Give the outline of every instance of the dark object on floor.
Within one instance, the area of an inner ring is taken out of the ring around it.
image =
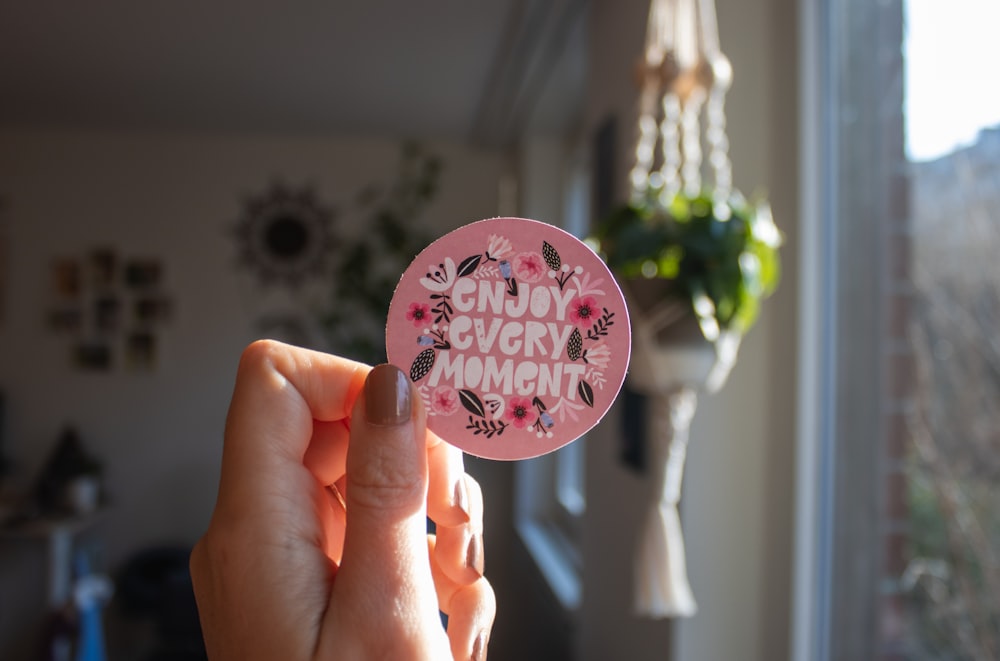
[[[152,618],[156,636],[154,647],[144,661],[207,661],[188,565],[190,549],[177,547],[155,547],[137,553],[124,565],[117,582],[117,594],[122,608],[129,617]]]

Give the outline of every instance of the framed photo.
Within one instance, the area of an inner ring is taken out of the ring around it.
[[[135,370],[149,371],[155,368],[157,361],[157,342],[154,334],[146,332],[135,332],[128,335],[126,339],[125,354],[125,362],[128,367]]]
[[[109,371],[112,366],[112,353],[111,348],[106,342],[93,341],[89,342],[82,342],[76,345],[73,353],[74,363],[79,369],[89,371]]]
[[[171,300],[161,297],[139,297],[134,302],[134,318],[137,323],[145,325],[164,323],[171,318],[173,306]]]
[[[83,329],[83,312],[80,306],[75,304],[68,304],[55,307],[49,311],[49,315],[47,320],[49,329],[57,332],[80,333]]]
[[[125,283],[128,287],[138,289],[154,287],[160,284],[163,270],[161,263],[157,260],[131,260],[126,263],[124,274]]]
[[[111,287],[115,284],[118,273],[118,258],[116,253],[113,249],[107,248],[95,249],[91,254],[90,259],[90,267],[94,286],[100,289],[106,289]]]
[[[53,291],[57,298],[62,300],[75,299],[79,297],[82,291],[81,266],[77,260],[66,258],[56,258],[52,264],[52,285]]]
[[[96,299],[94,303],[94,311],[97,329],[103,333],[112,333],[118,330],[121,325],[121,315],[122,303],[118,297],[110,296],[101,296]]]

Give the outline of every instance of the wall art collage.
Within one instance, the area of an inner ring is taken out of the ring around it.
[[[52,304],[48,310],[46,322],[48,329],[68,339],[69,360],[74,368],[85,371],[109,371],[122,368],[134,371],[150,371],[157,368],[162,328],[173,318],[174,300],[164,292],[164,266],[159,259],[144,257],[124,257],[113,247],[98,247],[84,255],[55,257],[50,266]]]

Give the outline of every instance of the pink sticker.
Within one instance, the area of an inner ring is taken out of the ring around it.
[[[429,428],[446,441],[480,457],[508,460],[529,458],[553,451],[585,434],[605,415],[621,388],[629,362],[631,340],[628,314],[623,296],[605,264],[589,247],[563,230],[541,222],[515,218],[497,218],[473,223],[447,234],[422,251],[403,274],[390,305],[386,335],[388,359],[408,372],[426,406]]]

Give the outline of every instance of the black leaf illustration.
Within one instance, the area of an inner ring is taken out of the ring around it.
[[[503,421],[497,421],[476,420],[471,416],[469,416],[469,423],[465,428],[473,431],[473,435],[485,435],[486,438],[491,438],[495,435],[502,435],[507,426]]]
[[[587,333],[588,339],[595,340],[599,339],[600,336],[607,336],[609,327],[616,323],[612,320],[616,313],[610,312],[606,306],[603,310],[603,314]]]
[[[536,407],[541,411],[545,411],[547,408],[539,397],[535,396],[532,401],[532,405]]]
[[[463,406],[470,412],[482,418],[485,418],[485,409],[483,403],[477,395],[472,390],[462,389],[459,393],[460,400]]]
[[[575,361],[581,357],[582,343],[582,336],[578,328],[574,328],[567,343],[567,355],[570,360]]]
[[[475,272],[481,260],[482,256],[477,254],[469,257],[462,261],[457,270],[458,277],[462,277],[470,275]]]
[[[508,288],[507,289],[507,294],[514,297],[518,296],[519,291],[517,283],[515,278],[511,277],[512,278],[507,279]]]
[[[543,240],[542,249],[542,254],[545,261],[549,268],[554,271],[559,271],[561,267],[561,259],[555,248]]]
[[[585,381],[580,381],[578,385],[578,392],[581,398],[586,405],[593,408],[594,404],[594,393],[592,387]]]
[[[416,382],[428,374],[433,366],[436,356],[434,348],[428,348],[419,353],[414,360],[410,370],[410,375],[411,381]]]

